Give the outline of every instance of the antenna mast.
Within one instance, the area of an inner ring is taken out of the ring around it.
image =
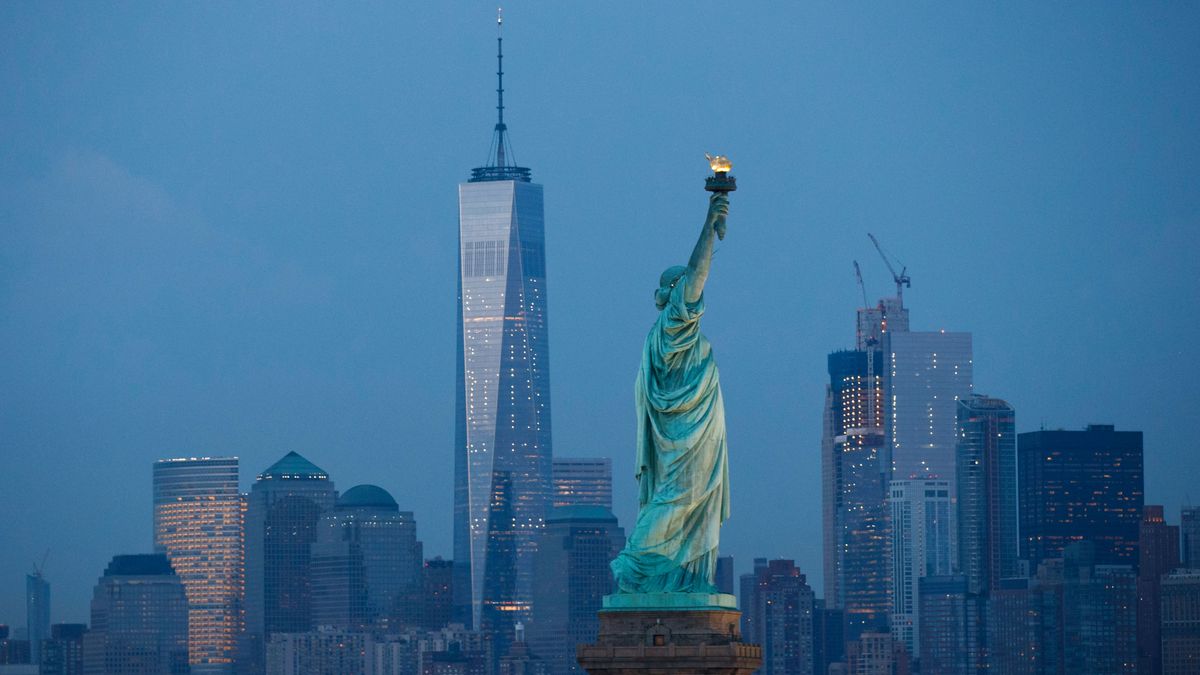
[[[506,167],[505,139],[506,127],[503,120],[504,105],[503,100],[503,78],[502,29],[503,23],[502,8],[498,8],[497,12],[498,48],[497,56],[498,64],[498,86],[497,90],[498,98],[498,121],[494,129],[498,138],[496,156],[496,167]]]

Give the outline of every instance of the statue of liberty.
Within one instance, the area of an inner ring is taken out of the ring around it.
[[[698,327],[705,309],[703,291],[710,268],[715,236],[724,239],[728,209],[728,187],[713,189],[713,179],[727,180],[715,163],[716,176],[708,181],[713,193],[704,225],[687,266],[672,266],[662,273],[654,298],[660,314],[645,340],[635,391],[637,414],[637,477],[639,481],[639,514],[625,548],[611,564],[619,593],[717,593],[714,583],[720,526],[730,513],[725,420],[717,368],[710,344]]]

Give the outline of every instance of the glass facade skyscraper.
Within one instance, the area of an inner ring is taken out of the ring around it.
[[[545,252],[542,187],[531,182],[530,169],[514,165],[504,122],[501,85],[500,119],[495,126],[491,164],[474,169],[468,182],[459,185],[459,259],[454,526],[456,617],[469,625],[496,631],[499,652],[516,622],[529,619],[534,555],[550,496],[552,469]]]
[[[847,629],[847,640],[856,640],[863,631],[887,631],[892,606],[891,559],[891,527],[887,488],[889,467],[886,458],[879,391],[883,361],[878,351],[836,351],[828,357],[829,386],[827,392],[822,454],[823,467],[826,599],[834,608],[844,610]]]
[[[598,506],[608,509],[612,509],[612,467],[610,458],[553,458],[553,489],[550,508],[569,506]]]
[[[31,663],[36,665],[41,663],[42,657],[42,643],[49,637],[50,621],[50,585],[39,569],[32,574],[26,575],[26,614],[27,636],[30,645]]]
[[[155,550],[166,554],[187,592],[189,604],[189,659],[193,673],[232,672],[235,650],[242,627],[242,599],[244,588],[243,527],[243,499],[239,491],[239,463],[237,457],[162,459],[153,464],[153,533]]]
[[[1136,566],[1138,561],[1138,529],[1142,515],[1144,489],[1142,431],[1116,431],[1112,425],[1090,425],[1084,431],[1046,430],[1018,434],[1018,453],[1020,552],[1033,572],[1044,559],[1062,557],[1067,544],[1077,541],[1089,541],[1095,544],[1096,564]]]
[[[1022,575],[1018,557],[1016,447],[1015,412],[1009,404],[999,399],[973,395],[958,402],[957,484],[958,568],[967,578],[969,593],[985,594],[998,588],[1001,580]]]
[[[246,574],[245,581],[245,630],[238,657],[238,671],[258,673],[264,669],[265,646],[273,633],[281,632],[305,632],[311,629],[311,546],[314,541],[322,514],[334,505],[336,494],[333,482],[325,472],[295,452],[290,452],[258,476],[250,492],[246,514],[245,545]]]
[[[416,626],[420,620],[420,598],[423,558],[412,512],[401,510],[388,492],[374,485],[358,485],[341,495],[332,509],[322,516],[312,548],[313,626],[345,630],[394,629],[403,626]]]
[[[972,339],[970,333],[937,331],[929,332],[888,331],[883,345],[889,362],[886,372],[886,411],[893,477],[899,479],[928,477],[954,481],[957,401],[970,395],[972,388]]]

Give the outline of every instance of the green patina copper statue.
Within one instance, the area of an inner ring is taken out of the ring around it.
[[[663,273],[654,296],[660,315],[646,338],[635,389],[637,413],[637,475],[640,485],[638,518],[625,548],[611,564],[619,593],[716,593],[714,579],[720,526],[730,513],[725,420],[717,367],[708,341],[698,328],[704,309],[703,290],[710,268],[715,236],[724,239],[730,187],[718,187],[712,196],[703,229],[686,267],[672,266]],[[728,162],[724,165],[717,175],[724,180]]]

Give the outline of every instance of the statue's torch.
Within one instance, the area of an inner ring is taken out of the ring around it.
[[[706,179],[705,188],[708,191],[725,195],[737,189],[736,178],[728,174],[732,166],[728,158],[722,155],[713,156],[706,153],[706,157],[714,174]],[[723,240],[724,236],[724,229],[723,224],[717,231],[718,237]]]

